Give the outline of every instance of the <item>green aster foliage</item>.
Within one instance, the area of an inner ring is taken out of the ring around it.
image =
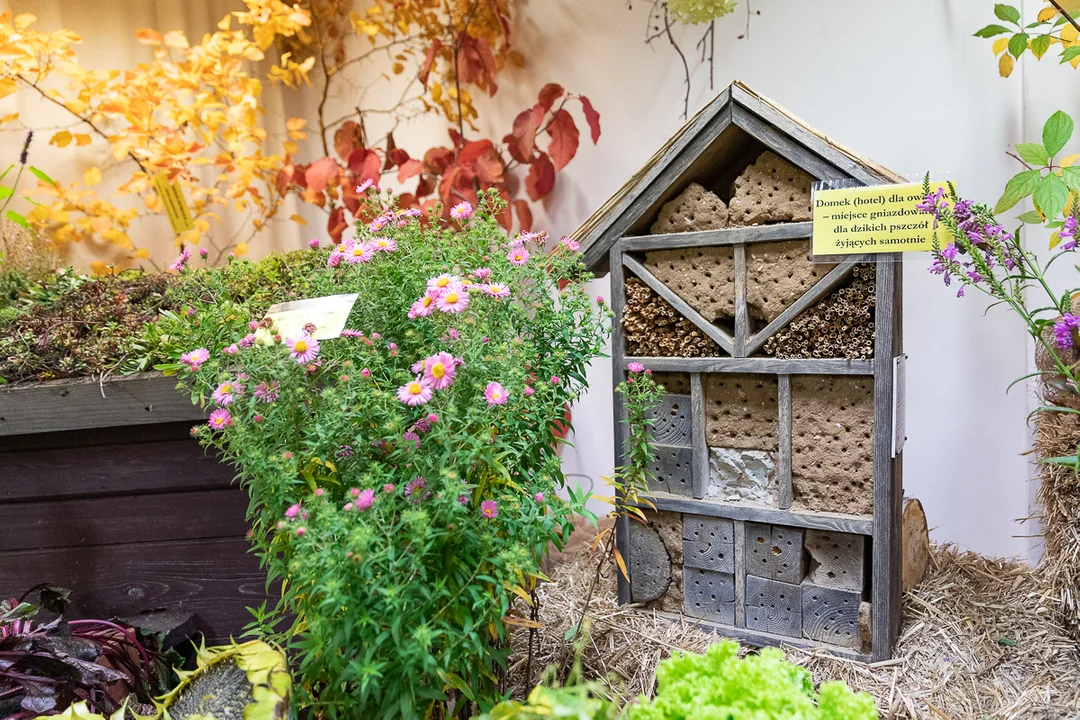
[[[783,652],[775,648],[766,648],[755,654],[738,657],[739,645],[736,641],[726,640],[709,648],[704,655],[678,653],[661,663],[657,673],[658,688],[655,699],[643,699],[628,709],[628,720],[774,720],[797,718],[801,720],[875,720],[878,716],[873,700],[867,693],[853,693],[843,682],[826,682],[815,692],[812,677],[806,669],[786,661]]]
[[[554,492],[565,484],[552,430],[586,386],[586,366],[603,351],[611,310],[593,304],[579,284],[589,277],[571,240],[545,250],[542,237],[526,236],[515,250],[495,219],[503,203],[487,194],[476,211],[455,207],[454,224],[397,212],[374,190],[367,195],[372,224],[357,223],[355,243],[310,251],[311,261],[280,300],[359,293],[343,337],[318,341],[293,337],[276,338],[255,304],[229,291],[228,269],[199,271],[199,290],[190,294],[190,310],[161,318],[156,339],[174,361],[158,367],[189,382],[194,400],[217,408],[195,434],[234,464],[250,498],[251,541],[281,602],[258,610],[254,632],[294,653],[299,678],[298,701],[320,718],[443,718],[452,700],[456,716],[490,708],[500,701],[500,674],[505,671],[515,596],[526,598],[548,544],[561,545],[585,497],[564,503]],[[441,274],[473,283],[459,288],[455,312],[415,306]],[[444,352],[452,357],[432,383],[411,367]],[[394,248],[365,254],[379,238],[390,239]],[[486,280],[476,277],[482,267],[491,271]]]

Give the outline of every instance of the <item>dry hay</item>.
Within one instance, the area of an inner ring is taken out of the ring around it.
[[[1060,608],[1065,625],[1075,638],[1080,638],[1080,477],[1070,468],[1052,465],[1041,465],[1037,497],[1042,514],[1044,553],[1041,569],[1048,579]],[[1080,415],[1062,412],[1042,412],[1037,417],[1036,450],[1040,458],[1045,458],[1075,455],[1080,441]]]
[[[933,548],[926,580],[904,596],[904,625],[894,660],[871,664],[839,659],[817,652],[786,647],[789,659],[810,669],[818,682],[837,678],[873,695],[884,718],[973,719],[987,717],[1002,719],[1080,718],[1080,649],[1057,621],[1056,600],[1045,575],[1027,566],[965,553],[946,546]],[[590,632],[581,655],[585,678],[608,678],[614,692],[625,700],[653,691],[657,665],[674,650],[703,651],[717,637],[694,626],[693,621],[672,622],[643,611],[618,606],[615,596],[615,576],[607,567],[591,604]],[[541,624],[531,664],[533,682],[546,665],[570,662],[573,654],[563,636],[577,620],[596,567],[595,556],[580,548],[557,559],[551,582],[539,588]],[[515,631],[511,678],[515,688],[524,688],[528,630]]]

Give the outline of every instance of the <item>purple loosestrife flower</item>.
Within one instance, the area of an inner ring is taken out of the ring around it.
[[[1080,317],[1074,315],[1070,313],[1065,313],[1060,320],[1056,322],[1053,328],[1055,338],[1058,348],[1063,350],[1071,348],[1074,344],[1073,337],[1073,330],[1080,326]]]
[[[973,282],[977,283],[981,282],[986,279],[976,270],[970,270],[967,274],[969,279]]]
[[[946,260],[951,261],[955,260],[958,254],[958,247],[953,243],[949,243],[941,252],[941,256]]]

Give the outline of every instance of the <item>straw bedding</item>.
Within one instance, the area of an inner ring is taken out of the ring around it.
[[[871,665],[833,658],[819,652],[787,648],[789,659],[810,669],[817,681],[839,679],[874,696],[883,718],[977,719],[987,717],[1004,719],[1080,718],[1080,649],[1060,621],[1060,601],[1045,573],[1021,564],[982,557],[946,546],[933,548],[930,567],[922,585],[904,595],[904,627],[893,660]],[[606,678],[614,693],[625,701],[653,690],[657,664],[675,650],[702,651],[717,637],[694,626],[692,621],[674,624],[644,611],[618,606],[615,597],[615,577],[611,567],[605,567],[590,605],[589,634],[581,658],[586,678]],[[572,663],[573,653],[563,636],[576,622],[596,569],[596,556],[589,548],[589,540],[575,536],[568,551],[553,559],[550,583],[539,588],[541,630],[536,631],[531,663],[532,683],[546,666]],[[519,628],[515,633],[511,680],[519,690],[527,686],[528,630]]]

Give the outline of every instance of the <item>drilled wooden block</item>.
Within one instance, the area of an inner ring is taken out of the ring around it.
[[[747,629],[794,637],[802,637],[802,586],[753,576],[748,576],[746,580],[745,593],[745,616]]]
[[[691,399],[689,395],[668,394],[661,396],[657,405],[648,411],[647,416],[653,420],[652,427],[652,433],[656,444],[669,446],[688,447],[692,446],[691,433]]]
[[[734,527],[733,520],[700,516],[684,515],[683,526],[684,566],[730,573],[734,573]]]
[[[648,483],[650,490],[691,497],[693,493],[693,450],[688,447],[673,447],[658,445],[653,448],[654,456],[648,467],[650,476]]]
[[[805,581],[802,585],[802,601],[803,635],[807,638],[832,645],[857,649],[862,645],[859,634],[861,593],[817,586]]]
[[[809,554],[809,567],[807,580],[818,586],[859,591],[863,588],[864,551],[865,539],[859,535],[809,529],[805,533],[805,546]]]
[[[685,568],[683,573],[684,591],[684,613],[690,616],[730,625],[734,623],[735,606],[734,575],[698,568]]]
[[[629,566],[632,602],[647,602],[660,598],[667,590],[672,578],[672,560],[658,532],[654,527],[632,520],[629,524],[630,556]]]
[[[803,553],[803,529],[748,522],[746,526],[745,547],[747,573],[755,576],[797,584],[803,580],[805,564]]]

